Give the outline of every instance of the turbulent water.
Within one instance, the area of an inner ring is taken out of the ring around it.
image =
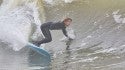
[[[124,0],[116,0],[118,1],[112,0],[43,0],[45,1],[39,0],[34,1],[32,0],[21,0],[23,1],[17,0],[2,0],[4,1],[0,1],[1,6],[0,9],[0,29],[1,27],[0,34],[0,41],[1,39],[0,48],[0,70],[124,70],[125,68],[125,55],[124,57],[125,51],[125,12],[124,6],[125,8]],[[46,45],[45,49],[49,51],[51,53],[53,53],[52,57],[52,61],[50,65],[46,62],[44,58],[37,54],[30,55],[32,51],[31,51],[27,48],[23,48],[29,40],[36,40],[37,37],[41,35],[40,32],[41,34],[39,27],[42,23],[50,21],[56,22],[61,20],[66,17],[71,17],[73,20],[73,24],[72,22],[71,27],[75,32],[76,37],[75,39],[70,46],[70,50],[65,50],[66,47],[65,42],[61,42],[60,40],[63,36],[62,32],[60,31],[51,31],[53,40],[51,43],[46,44]]]

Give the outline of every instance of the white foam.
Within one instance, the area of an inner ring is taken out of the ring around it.
[[[115,48],[107,48],[109,49],[104,49],[96,51],[95,53],[110,53],[114,51],[115,50],[117,49]]]
[[[20,13],[16,14],[16,12],[12,12],[15,13],[11,15],[9,14],[5,15],[1,17],[0,16],[0,20],[3,20],[1,21],[0,21],[0,25],[1,31],[0,29],[1,34],[0,35],[0,39],[1,39],[14,45],[12,45],[13,47],[13,48],[17,50],[17,46],[23,46],[26,42],[26,35],[27,33],[25,32],[31,28],[27,27],[30,25],[26,23],[29,22],[30,24],[29,19],[24,18],[26,17],[26,16],[22,14],[18,14]],[[27,30],[25,31],[24,32],[25,28],[27,28]]]
[[[33,14],[39,14],[37,13],[33,13],[35,12],[33,8],[35,8],[33,4],[31,4],[27,5],[29,4],[22,6],[18,6],[18,7],[10,11],[8,9],[8,12],[2,12],[5,13],[1,16],[0,17],[0,29],[1,27],[0,32],[0,39],[6,42],[10,43],[10,47],[11,47],[16,51],[20,50],[22,48],[27,44],[30,32],[31,32],[31,24],[35,22],[36,21],[32,21],[34,20],[34,16],[37,16]]]
[[[69,41],[68,40],[68,38],[64,36],[64,37],[59,40],[63,42]]]
[[[72,0],[64,0],[65,3],[72,3],[74,1]]]
[[[70,37],[71,39],[75,39],[76,38],[75,33],[73,29],[69,27],[68,29],[67,27],[67,31],[68,37]]]
[[[28,68],[31,70],[43,69],[47,68],[46,67],[36,66]]]
[[[92,38],[92,36],[90,35],[88,36],[86,37],[88,38]]]
[[[45,2],[52,5],[56,5],[64,2],[65,3],[71,3],[75,0],[44,0]]]
[[[83,43],[82,42],[81,47],[86,45],[88,43]]]
[[[77,61],[73,62],[70,63],[70,64],[82,62],[92,62],[100,57],[91,57],[93,58],[81,59]]]
[[[115,11],[111,14],[113,14],[113,17],[117,24],[118,23],[125,23],[125,18],[121,18],[121,16],[123,16],[118,14],[120,10],[116,10],[118,11]]]
[[[53,2],[53,0],[43,0],[45,1],[49,4],[52,4]]]

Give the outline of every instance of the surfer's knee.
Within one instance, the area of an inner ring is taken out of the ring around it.
[[[51,42],[52,41],[51,37],[49,40],[48,38],[48,42]]]
[[[46,42],[51,42],[53,40],[50,38],[46,38]]]

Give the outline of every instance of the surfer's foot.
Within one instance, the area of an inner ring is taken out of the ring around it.
[[[41,44],[36,43],[33,45],[37,45],[35,46],[40,47]]]
[[[40,47],[41,44],[38,44],[40,43],[36,41],[32,41],[32,43],[38,47]]]

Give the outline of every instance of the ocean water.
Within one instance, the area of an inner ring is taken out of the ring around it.
[[[115,0],[35,0],[37,1],[29,0],[21,0],[23,1],[17,0],[3,0],[0,4],[1,4],[0,11],[0,43],[0,70],[124,70],[125,68],[125,55],[124,57],[125,51],[125,15],[124,11],[125,11],[124,7],[125,6],[124,2],[124,0],[113,1]],[[66,17],[70,17],[74,20],[70,27],[74,31],[75,35],[75,39],[72,42],[69,48],[69,50],[66,50],[66,46],[65,42],[61,42],[60,39],[64,37],[63,36],[62,32],[57,30],[51,32],[53,40],[51,43],[47,43],[45,47],[45,49],[49,51],[52,55],[52,59],[51,62],[47,62],[45,58],[29,49],[24,47],[27,43],[29,41],[33,40],[42,39],[41,37],[42,35],[39,26],[45,22],[51,21],[55,22],[61,20]]]

